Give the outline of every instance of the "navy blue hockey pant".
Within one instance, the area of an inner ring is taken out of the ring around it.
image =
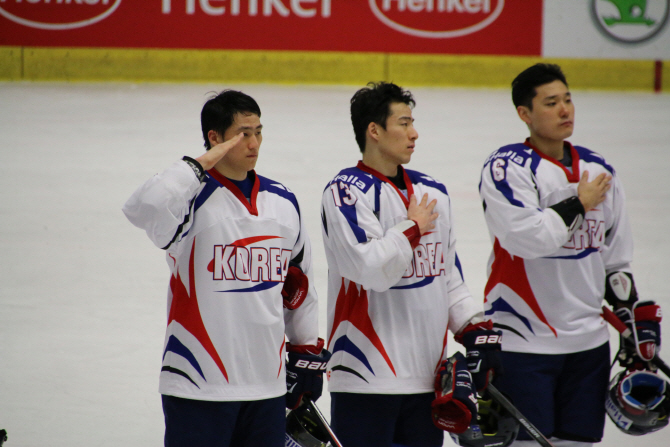
[[[269,399],[254,401],[217,402],[186,399],[166,395],[162,395],[162,400],[166,426],[164,442],[166,447],[284,447],[286,418],[285,407],[285,396]]]
[[[431,411],[431,404],[435,397],[433,393],[401,395],[375,394],[364,394],[331,392],[331,427],[344,447],[388,447],[397,446],[420,447],[439,447],[443,445],[444,432],[436,427],[432,422]]]
[[[547,437],[553,436],[564,439],[585,442],[598,442],[602,439],[605,422],[605,400],[608,387],[610,370],[610,353],[609,343],[590,350],[570,354],[554,355],[501,352],[504,374],[495,379],[494,384],[504,393],[510,397],[514,405]],[[517,440],[531,440],[522,427]]]

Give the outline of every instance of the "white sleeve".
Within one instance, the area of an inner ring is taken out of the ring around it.
[[[365,193],[350,183],[347,190],[338,188],[340,194],[336,197],[332,188],[326,188],[322,198],[322,209],[324,221],[324,242],[334,256],[340,275],[366,288],[380,292],[386,291],[400,280],[411,262],[413,250],[408,239],[403,232],[415,225],[411,220],[403,221],[384,232]]]
[[[308,279],[309,283],[309,287],[307,295],[301,306],[294,310],[284,309],[285,332],[289,342],[293,345],[316,345],[318,341],[318,299],[314,283],[314,278],[312,266],[312,261],[311,244],[302,220],[300,218],[300,235],[292,252],[292,261],[296,262]]]
[[[559,214],[550,208],[541,209],[537,190],[530,169],[519,165],[506,158],[497,158],[484,165],[480,186],[480,195],[485,207],[485,217],[489,230],[499,241],[502,247],[514,256],[530,259],[551,255],[568,241],[569,237],[568,229]]]
[[[144,229],[151,240],[158,248],[167,248],[190,213],[193,200],[201,184],[191,167],[185,161],[178,161],[169,167],[163,172],[154,176],[137,189],[125,203],[122,210],[130,222],[139,228]]]

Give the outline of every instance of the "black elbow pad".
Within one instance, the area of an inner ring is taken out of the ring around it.
[[[580,226],[583,221],[585,213],[584,207],[576,195],[571,197],[549,207],[559,214],[571,234]]]

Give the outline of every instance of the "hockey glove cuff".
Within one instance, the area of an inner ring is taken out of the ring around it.
[[[287,386],[286,403],[286,407],[290,409],[295,409],[301,404],[303,397],[309,397],[312,401],[316,401],[322,394],[323,382],[323,373],[332,354],[327,350],[323,348],[324,344],[324,339],[319,339],[317,346],[297,345],[287,344],[288,360],[286,364],[286,380]]]
[[[632,309],[624,308],[618,309],[615,313],[620,320],[623,321],[633,334],[634,346],[625,346],[623,338],[621,340],[621,348],[618,355],[619,363],[624,367],[628,369],[649,369],[649,366],[644,364],[653,359],[660,347],[661,343],[661,330],[660,323],[662,319],[662,315],[661,308],[654,301],[634,302]]]
[[[630,273],[620,271],[616,271],[608,274],[606,278],[606,289],[604,298],[615,310],[623,305],[629,306],[639,300],[638,297],[633,278]]]
[[[295,310],[303,303],[307,295],[309,287],[309,282],[308,278],[296,264],[290,263],[282,291],[281,292],[283,300],[283,306],[290,310]]]
[[[441,366],[437,373],[435,381],[435,391],[436,397],[431,406],[433,422],[440,429],[454,433],[462,433],[469,427],[471,420],[476,419],[477,409],[477,402],[476,393],[465,357],[458,351],[450,358],[442,362]]]
[[[467,325],[460,333],[455,336],[455,340],[460,343],[466,348],[466,352],[468,368],[472,374],[477,391],[483,392],[488,385],[493,379],[496,374],[502,375],[502,366],[500,358],[502,335],[500,331],[493,330],[492,322],[490,320],[480,323]]]
[[[586,210],[577,196],[573,196],[549,207],[550,208],[557,212],[564,222],[571,236],[581,225],[584,219],[585,213]]]

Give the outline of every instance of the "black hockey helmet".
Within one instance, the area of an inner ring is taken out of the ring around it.
[[[450,433],[453,441],[458,445],[468,447],[508,447],[516,438],[520,428],[519,424],[511,415],[511,414],[498,403],[492,400],[485,400],[478,397],[478,406],[477,421],[470,426],[465,432],[458,434]]]
[[[331,447],[330,437],[320,422],[318,417],[308,405],[302,405],[294,410],[287,411],[285,445],[287,447]]]
[[[634,435],[643,435],[657,431],[668,425],[670,413],[670,385],[662,378],[655,373],[644,370],[629,371],[625,370],[615,375],[611,381],[606,400],[606,407],[607,413],[610,418],[620,430],[627,434]]]

